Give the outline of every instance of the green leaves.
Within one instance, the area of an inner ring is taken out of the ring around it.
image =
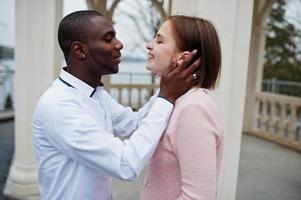
[[[277,78],[275,79],[282,80],[301,81],[301,32],[300,27],[295,27],[295,25],[286,19],[285,14],[289,10],[286,10],[286,1],[282,0],[277,0],[274,4],[269,18],[267,23],[266,44],[265,54],[264,73],[264,79]]]

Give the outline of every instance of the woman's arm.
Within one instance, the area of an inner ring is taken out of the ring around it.
[[[198,199],[199,200],[212,200],[216,199],[217,182],[216,151],[216,131],[219,130],[215,127],[217,119],[211,116],[210,109],[204,105],[192,105],[187,107],[182,111],[178,125],[177,132],[177,145],[176,149],[179,161],[182,185],[182,190],[181,194],[178,198],[178,200]]]

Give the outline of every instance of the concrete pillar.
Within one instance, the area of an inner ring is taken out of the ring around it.
[[[256,127],[256,123],[258,108],[258,103],[256,103],[255,94],[261,91],[262,78],[263,74],[264,54],[265,45],[266,39],[266,20],[270,13],[273,4],[276,0],[264,0],[266,1],[255,0],[254,7],[253,22],[252,27],[251,44],[250,48],[248,72],[247,85],[247,89],[245,101],[244,121],[243,126],[243,130],[246,132],[250,132]]]
[[[172,14],[184,14],[197,16],[209,19],[216,27],[220,37],[222,49],[222,75],[220,81],[219,87],[213,94],[221,110],[224,123],[225,141],[222,170],[218,199],[223,200],[235,200],[239,160],[243,118],[244,104],[246,89],[248,62],[250,43],[252,22],[253,4],[253,0],[244,1],[236,0],[192,0],[188,1],[174,0],[172,7]]]
[[[15,63],[15,80],[14,84],[15,88],[15,151],[13,161],[5,189],[4,193],[8,196],[20,199],[39,199],[38,182],[36,168],[36,163],[33,150],[32,137],[32,114],[38,99],[45,89],[49,87],[53,80],[57,75],[60,69],[62,57],[57,43],[57,25],[62,16],[62,0],[51,1],[47,0],[28,0],[26,1],[16,1],[16,32]]]

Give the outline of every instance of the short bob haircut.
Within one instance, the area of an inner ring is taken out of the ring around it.
[[[199,79],[199,83],[200,87],[208,89],[215,89],[220,76],[221,68],[221,49],[219,40],[218,35],[214,27],[210,22],[206,20],[201,18],[179,15],[175,15],[167,18],[167,19],[171,24],[172,31],[178,50],[183,51],[191,51],[195,49],[199,51],[198,52],[194,59],[195,60],[199,57],[201,57],[201,63],[198,69],[200,72]]]

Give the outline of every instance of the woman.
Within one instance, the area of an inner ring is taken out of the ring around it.
[[[198,69],[198,76],[193,75],[198,80],[198,84],[194,86],[186,93],[175,102],[175,107],[169,123],[168,127],[151,159],[146,171],[146,175],[140,196],[140,200],[164,200],[187,199],[200,199],[209,200],[216,199],[219,173],[220,173],[223,142],[223,128],[221,124],[220,117],[217,107],[213,99],[208,95],[208,90],[214,89],[220,73],[221,67],[221,50],[218,36],[214,27],[210,22],[200,18],[184,16],[171,16],[163,23],[156,36],[147,46],[149,52],[147,69],[156,74],[160,75],[166,72],[172,57],[176,57],[178,63],[195,48],[201,58],[201,63]]]

